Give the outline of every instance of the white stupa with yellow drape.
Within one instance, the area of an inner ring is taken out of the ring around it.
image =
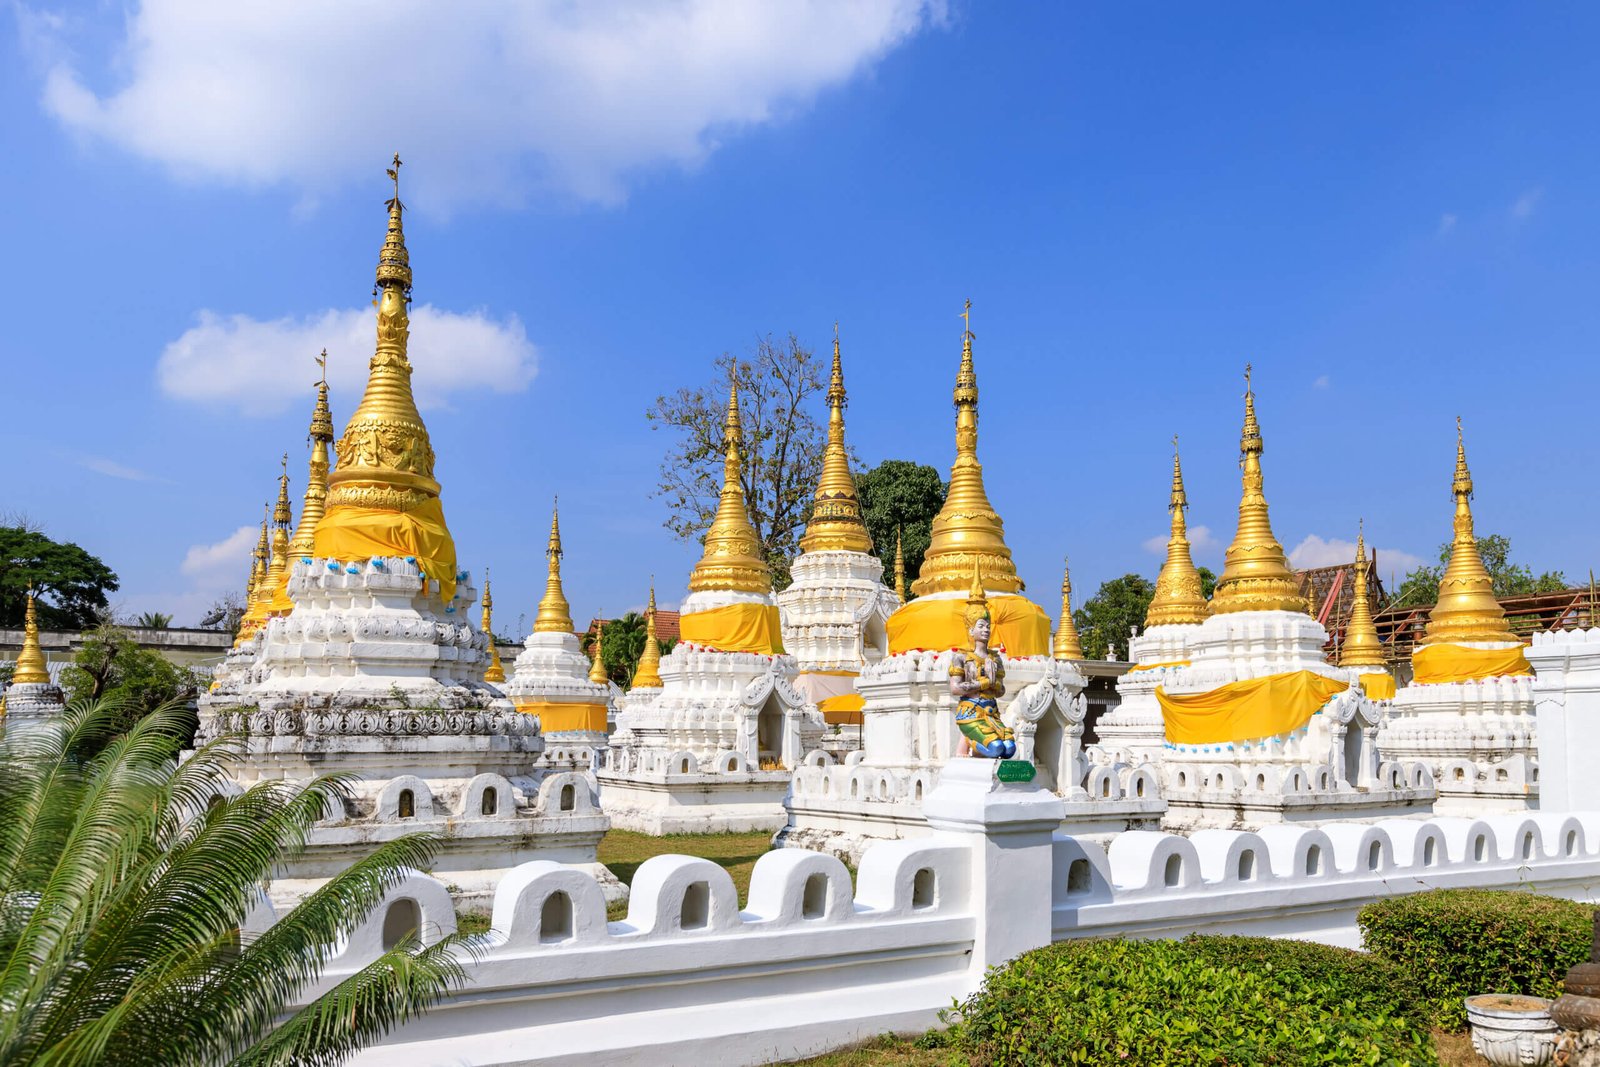
[[[1471,503],[1474,489],[1459,421],[1453,487],[1454,515],[1450,557],[1441,579],[1438,602],[1430,613],[1424,639],[1412,653],[1412,682],[1396,692],[1392,714],[1380,738],[1386,751],[1427,764],[1437,781],[1440,814],[1472,815],[1537,808],[1539,791],[1537,733],[1532,672],[1521,641],[1510,629],[1477,545]]]
[[[798,664],[784,649],[770,569],[746,508],[743,486],[742,426],[736,381],[731,383],[724,423],[724,475],[717,509],[679,611],[680,640],[658,663],[660,687],[641,687],[626,694],[605,764],[597,773],[604,807],[617,826],[649,833],[718,832],[775,829],[784,822],[783,800],[791,773],[816,746],[825,729],[820,711],[793,686]]]
[[[1189,627],[1164,655],[1180,653],[1188,662],[1139,665],[1160,676],[1154,694],[1161,709],[1165,742],[1161,755],[1162,791],[1169,808],[1163,824],[1167,829],[1252,828],[1277,823],[1400,816],[1429,811],[1434,791],[1425,769],[1389,762],[1380,753],[1376,739],[1384,708],[1367,697],[1359,681],[1362,669],[1336,667],[1325,659],[1326,629],[1311,616],[1285,553],[1271,528],[1262,463],[1264,444],[1247,367],[1244,424],[1240,441],[1242,484],[1237,528],[1204,618],[1193,605],[1173,611]]]

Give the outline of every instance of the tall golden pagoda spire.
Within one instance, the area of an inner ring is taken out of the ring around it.
[[[1368,591],[1369,567],[1364,545],[1364,522],[1358,530],[1357,553],[1354,565],[1354,596],[1351,614],[1345,630],[1344,640],[1340,650],[1339,667],[1386,667],[1386,657],[1371,614]]]
[[[314,549],[314,531],[324,514],[328,492],[329,460],[329,447],[335,436],[330,407],[326,370],[327,352],[324,348],[316,360],[323,373],[317,385],[317,397],[308,432],[311,449],[308,465],[308,475],[299,523],[289,543],[289,559],[312,556]]]
[[[564,555],[560,538],[558,502],[553,503],[552,520],[546,552],[548,562],[546,590],[539,603],[533,632],[573,633],[574,627],[570,612],[570,606],[564,595],[560,573],[560,559]]]
[[[588,679],[593,684],[605,686],[609,685],[609,677],[603,662],[603,643],[604,619],[597,619],[595,636],[591,645],[592,659]]]
[[[1052,653],[1053,658],[1059,660],[1084,660],[1084,655],[1072,616],[1070,575],[1067,560],[1064,558],[1063,567],[1061,619],[1054,637]]]
[[[896,550],[894,564],[895,590],[903,604],[909,600],[906,578],[906,571],[903,547],[903,531],[897,528],[896,543]]]
[[[267,570],[268,599],[282,583],[288,565],[289,533],[292,516],[288,493],[289,477],[287,473],[288,454],[284,453],[281,460],[282,470],[280,475],[278,495],[272,514],[273,525],[271,554]]]
[[[749,519],[740,477],[742,436],[735,372],[730,374],[730,391],[725,423],[725,458],[724,481],[716,514],[705,538],[703,554],[690,576],[688,587],[690,591],[720,590],[765,593],[771,593],[772,579],[762,546]]]
[[[265,576],[270,555],[269,539],[270,521],[270,504],[263,504],[263,514],[258,541],[252,555],[252,568],[246,594],[247,608],[254,599]]]
[[[652,688],[660,688],[663,684],[659,671],[661,654],[656,625],[656,603],[652,575],[648,604],[646,612],[646,635],[643,649],[636,667],[631,685],[631,689]]]
[[[970,299],[964,304],[963,351],[953,396],[956,412],[956,457],[952,465],[947,497],[932,525],[932,537],[918,577],[911,587],[917,595],[963,590],[968,576],[976,565],[986,588],[1005,593],[1021,592],[1023,586],[1004,540],[1003,523],[987,497],[977,456],[978,390],[972,352],[974,335],[970,328]]]
[[[828,438],[824,453],[822,470],[814,498],[813,513],[799,544],[802,552],[836,551],[872,552],[873,544],[865,525],[845,446],[843,412],[847,401],[843,380],[838,327],[836,322],[830,383],[826,398],[829,406]]]
[[[488,648],[490,661],[484,675],[484,681],[488,683],[499,683],[507,680],[502,665],[492,627],[492,595],[488,569],[486,567],[482,603],[481,631],[489,638]]]
[[[1182,475],[1177,435],[1173,435],[1173,474],[1169,507],[1171,523],[1166,559],[1156,581],[1155,591],[1144,621],[1145,627],[1201,623],[1210,613],[1210,608],[1203,594],[1201,578],[1193,561],[1187,536],[1185,512],[1188,506]]]
[[[1519,641],[1506,623],[1503,609],[1493,594],[1493,582],[1483,563],[1476,541],[1470,503],[1474,486],[1466,461],[1461,421],[1457,418],[1458,437],[1456,462],[1452,490],[1455,500],[1454,531],[1449,560],[1440,581],[1439,600],[1431,612],[1422,644]]]
[[[31,582],[27,592],[23,643],[15,662],[11,680],[12,685],[33,684],[50,684],[50,679],[45,658],[40,645],[35,593]]]
[[[1210,606],[1213,614],[1268,610],[1307,611],[1307,600],[1301,595],[1285,552],[1271,530],[1267,502],[1264,496],[1261,457],[1264,445],[1256,415],[1250,379],[1251,367],[1246,365],[1245,419],[1241,439],[1242,494],[1239,506],[1239,524],[1233,541],[1225,553],[1225,569],[1218,580]]]
[[[387,172],[394,182],[394,196],[386,202],[389,224],[376,271],[377,338],[365,391],[336,445],[337,466],[328,479],[327,511],[314,534],[314,556],[343,559],[388,555],[415,558],[429,579],[439,581],[443,600],[453,599],[456,576],[455,550],[439,501],[440,485],[434,478],[435,455],[411,389],[412,366],[407,356],[412,275],[403,230],[403,204],[399,196],[399,154]]]

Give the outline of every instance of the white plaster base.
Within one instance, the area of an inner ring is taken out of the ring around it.
[[[614,827],[655,835],[686,833],[718,833],[778,830],[788,819],[783,804],[790,787],[789,771],[737,771],[726,773],[683,773],[635,772],[624,774],[602,769],[596,773],[602,807]]]

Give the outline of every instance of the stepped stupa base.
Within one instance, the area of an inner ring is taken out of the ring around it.
[[[689,753],[680,753],[647,768],[622,772],[605,765],[595,773],[603,806],[614,827],[654,835],[689,833],[723,833],[779,830],[787,820],[783,802],[790,789],[791,773],[785,769],[749,771],[735,753],[727,752],[714,762],[718,770],[703,771]]]
[[[1287,824],[1316,825],[1337,822],[1370,822],[1398,818],[1425,818],[1436,814],[1433,783],[1426,769],[1419,764],[1383,764],[1373,783],[1356,790],[1333,781],[1326,767],[1294,767],[1280,777],[1271,767],[1228,764],[1169,763],[1163,767],[1165,780],[1163,791],[1168,807],[1160,828],[1169,832],[1183,833],[1204,829],[1258,830],[1266,826]]]

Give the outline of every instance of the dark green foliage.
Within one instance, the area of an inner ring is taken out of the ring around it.
[[[931,539],[931,524],[945,501],[947,486],[934,467],[903,460],[890,459],[881,462],[870,470],[854,475],[865,522],[877,555],[884,562],[883,581],[893,589],[896,536],[901,533],[908,585],[916,579]]]
[[[948,1042],[977,1065],[1132,1064],[1199,1065],[1436,1064],[1430,1033],[1394,992],[1395,973],[1388,963],[1363,954],[1314,944],[1255,938],[1192,937],[1179,941],[1084,940],[1064,942],[1026,954],[990,972],[981,991],[961,1005]]]
[[[37,607],[41,627],[48,629],[86,629],[92,627],[108,608],[107,593],[119,589],[118,576],[100,560],[74,543],[57,543],[40,532],[20,526],[0,526],[0,626],[13,628],[22,626],[30,582],[39,596]]]
[[[1476,538],[1478,550],[1493,583],[1493,594],[1500,598],[1560,591],[1570,586],[1566,577],[1561,571],[1549,571],[1535,575],[1528,566],[1510,562],[1511,541],[1503,535],[1491,534]],[[1395,605],[1429,605],[1438,601],[1439,583],[1451,552],[1451,543],[1447,542],[1440,546],[1438,565],[1418,567],[1405,575],[1394,600]]]
[[[182,725],[178,708],[158,708],[118,735],[121,710],[108,700],[73,704],[59,722],[0,735],[0,1004],[0,1061],[8,1065],[53,1064],[208,1065],[222,1063],[269,1065],[335,1064],[427,1006],[463,977],[453,938],[423,949],[405,942],[297,1011],[292,1002],[318,978],[335,949],[411,869],[425,867],[436,849],[433,839],[414,834],[379,845],[261,933],[240,938],[240,929],[280,858],[299,853],[320,814],[348,796],[348,777],[320,777],[303,788],[282,780],[264,781],[231,798],[219,795],[238,745],[233,739],[204,746],[179,765]]]
[[[199,680],[192,671],[175,665],[156,652],[141,648],[124,629],[103,623],[87,636],[74,657],[72,665],[62,672],[61,680],[69,700],[111,698],[122,720],[117,724],[116,733],[127,729],[140,717],[170,703],[191,703],[199,691]],[[191,713],[188,721],[197,725]]]
[[[1109,650],[1115,650],[1121,658],[1126,658],[1131,627],[1142,626],[1155,590],[1154,584],[1139,575],[1130,573],[1102,584],[1094,596],[1073,612],[1074,622],[1080,636],[1085,655],[1088,659],[1105,659]]]
[[[1568,969],[1588,959],[1592,938],[1595,907],[1557,898],[1514,891],[1449,889],[1383,899],[1365,906],[1357,916],[1366,950],[1391,961],[1405,974],[1407,987],[1414,990],[1431,1022],[1445,1029],[1461,1029],[1465,1024],[1463,997],[1485,993],[1516,993],[1555,998]]]

